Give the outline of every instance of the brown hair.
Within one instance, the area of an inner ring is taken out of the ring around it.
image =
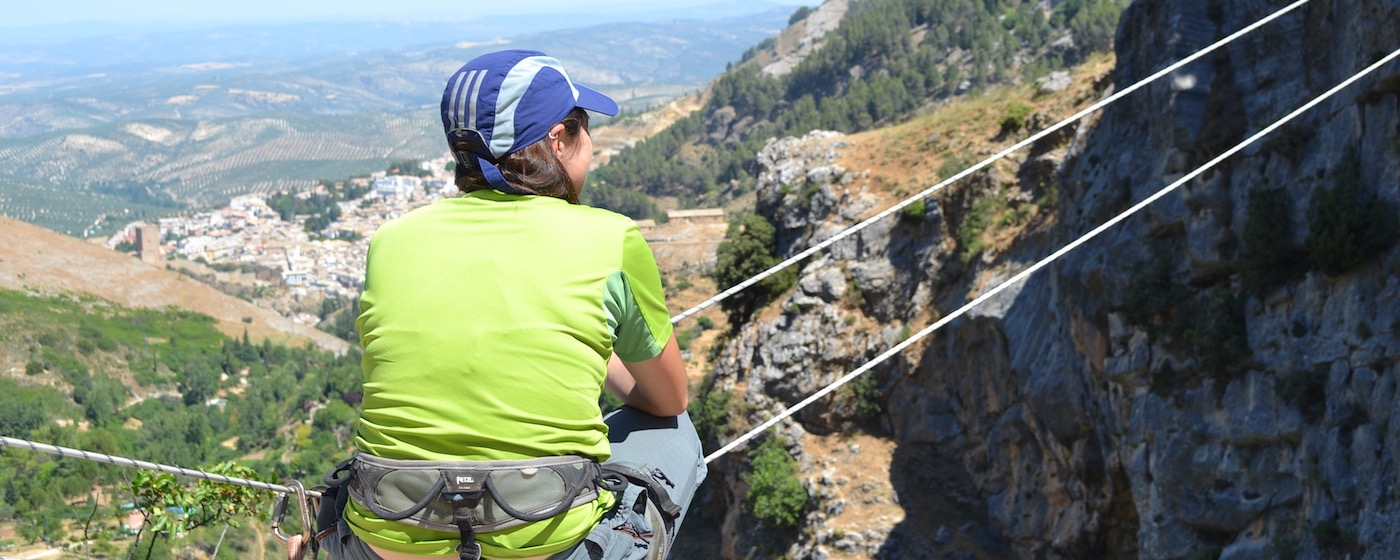
[[[532,194],[563,199],[573,204],[578,204],[582,185],[572,185],[571,180],[561,162],[551,149],[548,143],[542,140],[501,158],[497,164],[502,176],[513,186],[522,191]],[[458,162],[454,168],[456,185],[463,193],[492,188],[474,158],[465,163]],[[564,134],[575,137],[588,129],[589,117],[585,110],[575,107],[561,122],[565,128]],[[451,146],[455,150],[462,150],[468,147],[464,141]]]

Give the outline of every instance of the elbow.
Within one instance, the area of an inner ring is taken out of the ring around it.
[[[663,412],[662,416],[678,416],[686,411],[688,407],[688,395],[682,394],[679,399],[672,403],[672,406],[665,408]]]
[[[652,402],[642,410],[652,415],[660,417],[671,417],[678,416],[687,411],[688,403],[688,395],[682,394],[678,398],[668,399],[664,402]]]

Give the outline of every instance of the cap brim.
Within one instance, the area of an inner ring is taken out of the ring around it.
[[[614,116],[618,114],[619,108],[616,102],[609,97],[593,89],[575,84],[575,87],[578,91],[578,97],[576,103],[577,107],[610,116]]]

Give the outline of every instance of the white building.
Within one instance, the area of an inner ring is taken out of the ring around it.
[[[421,192],[422,184],[420,178],[397,175],[393,175],[377,180],[371,186],[371,190],[378,196],[385,199],[408,200],[417,192]]]

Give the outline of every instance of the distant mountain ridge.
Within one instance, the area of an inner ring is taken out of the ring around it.
[[[607,24],[506,36],[483,34],[463,36],[463,40],[387,50],[346,52],[333,56],[262,58],[252,55],[221,58],[169,58],[169,63],[136,71],[120,60],[89,75],[26,78],[25,64],[16,64],[14,54],[0,55],[0,213],[79,237],[100,234],[134,219],[172,214],[183,207],[217,205],[238,194],[300,189],[323,179],[338,179],[383,170],[390,162],[436,157],[441,147],[436,103],[444,80],[467,59],[492,49],[540,48],[563,60],[576,80],[616,96],[626,110],[641,110],[701,88],[750,47],[784,27],[791,9],[778,8],[739,17]]]

